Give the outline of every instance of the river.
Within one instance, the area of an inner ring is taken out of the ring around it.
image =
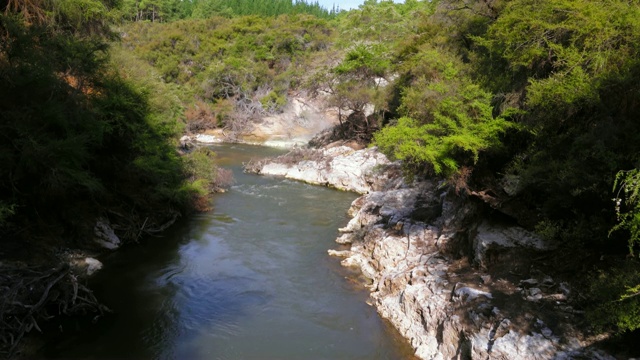
[[[327,256],[327,249],[336,247],[337,228],[347,224],[346,210],[357,195],[296,182],[244,174],[240,165],[251,158],[278,154],[280,150],[244,145],[217,145],[212,147],[219,157],[219,164],[234,171],[235,182],[227,193],[215,195],[213,210],[182,220],[162,237],[149,239],[100,259],[106,264],[91,282],[97,296],[114,311],[95,322],[69,320],[57,330],[58,334],[43,348],[41,356],[52,358],[258,359],[410,359],[412,351],[403,339],[365,303],[368,293],[354,280],[356,275],[341,267],[338,259]]]

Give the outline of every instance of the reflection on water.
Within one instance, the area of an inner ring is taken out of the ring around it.
[[[162,238],[151,239],[138,246],[125,249],[104,259],[105,268],[94,280],[97,295],[115,311],[95,324],[68,323],[62,327],[63,335],[45,348],[44,357],[198,359],[391,359],[407,358],[410,351],[365,303],[366,291],[352,287],[345,279],[346,270],[340,267],[338,261],[327,256],[325,250],[335,246],[336,229],[347,222],[345,211],[356,195],[289,181],[243,174],[239,164],[256,155],[275,151],[257,147],[224,145],[214,147],[225,166],[234,169],[236,181],[229,192],[215,196],[213,211],[183,221]]]

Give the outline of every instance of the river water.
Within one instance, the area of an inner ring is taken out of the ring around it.
[[[64,323],[55,339],[43,348],[42,356],[52,358],[252,359],[410,359],[411,350],[403,339],[366,304],[367,292],[352,280],[355,276],[339,265],[339,260],[328,256],[327,249],[336,247],[337,228],[347,224],[346,210],[357,195],[286,180],[242,174],[241,163],[251,158],[277,154],[280,150],[244,145],[219,145],[213,147],[222,166],[234,170],[235,183],[228,192],[214,196],[214,210],[185,219],[160,238],[152,238],[103,258],[105,266],[91,283],[99,298],[115,312],[94,323],[71,321]]]

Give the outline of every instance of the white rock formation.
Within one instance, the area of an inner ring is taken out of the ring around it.
[[[100,261],[93,257],[91,254],[83,252],[71,252],[67,253],[64,253],[65,261],[69,264],[73,271],[74,275],[82,277],[88,277],[93,275],[98,271],[102,269],[103,265]]]
[[[115,233],[108,220],[104,218],[99,218],[96,223],[94,230],[94,242],[102,247],[110,250],[114,250],[120,247],[121,241]]]
[[[433,183],[428,182],[407,186],[399,175],[397,165],[392,164],[374,149],[355,151],[344,146],[323,150],[294,165],[276,162],[263,164],[257,172],[325,185],[366,194],[355,200],[348,212],[352,219],[342,228],[336,243],[350,246],[349,250],[329,250],[330,255],[342,258],[341,265],[358,268],[370,281],[371,301],[382,317],[388,319],[411,344],[420,359],[502,359],[526,360],[587,358],[610,360],[615,358],[590,347],[590,342],[574,338],[572,330],[560,334],[560,327],[549,328],[541,319],[551,311],[565,311],[557,318],[564,319],[572,311],[571,306],[566,305],[568,289],[565,283],[556,284],[550,277],[524,278],[515,284],[483,272],[492,265],[491,253],[525,250],[531,252],[544,249],[544,243],[535,235],[519,227],[493,224],[481,220],[468,221],[476,215],[474,206],[455,196],[446,193]],[[452,249],[461,244],[472,252],[468,261],[452,254]],[[548,301],[550,309],[540,310],[539,301]],[[564,328],[572,328],[565,319]],[[469,267],[469,262],[476,264],[478,268]],[[388,172],[378,170],[387,167]]]
[[[498,227],[490,225],[486,222],[482,222],[477,228],[477,234],[473,242],[475,253],[475,259],[481,266],[485,266],[485,255],[490,248],[506,248],[521,247],[536,250],[545,250],[546,246],[540,237],[530,232],[518,227]]]
[[[383,167],[392,165],[388,159],[374,148],[357,150],[344,146],[339,146],[327,149],[319,150],[308,149],[310,153],[317,152],[311,158],[320,160],[305,160],[293,165],[276,162],[268,162],[259,169],[258,173],[265,175],[280,176],[313,184],[330,186],[341,190],[357,192],[363,194],[382,187],[394,177],[389,172],[381,171]]]
[[[84,259],[84,262],[86,266],[86,275],[89,276],[93,275],[96,272],[101,269],[102,269],[103,264],[98,260],[94,258],[88,257]]]
[[[198,134],[193,137],[193,140],[202,143],[206,144],[219,143],[223,142],[222,138],[207,134]]]
[[[462,203],[444,199],[442,216],[434,220],[432,225],[411,220],[410,215],[420,194],[440,198],[434,185],[422,184],[417,187],[392,189],[382,192],[373,192],[354,201],[349,212],[353,217],[338,239],[338,243],[352,243],[350,250],[332,254],[346,257],[342,262],[343,266],[358,267],[370,281],[371,297],[381,316],[388,319],[411,344],[420,359],[513,359],[520,360],[588,358],[601,359],[615,359],[574,338],[557,335],[535,315],[501,311],[488,283],[492,283],[490,276],[479,274],[475,284],[456,281],[458,264],[445,250],[461,229],[462,219],[469,211]],[[507,249],[519,246],[538,249],[544,247],[539,239],[522,228],[483,224],[477,227],[475,239],[470,241],[474,244],[474,256],[485,266],[483,257],[487,249],[496,247]],[[518,293],[513,293],[506,301],[516,300],[526,302]],[[543,297],[539,288],[533,288],[536,296]],[[521,320],[529,315],[530,321]]]
[[[207,144],[223,142],[234,142],[268,146],[273,147],[291,148],[295,146],[306,144],[312,137],[323,130],[338,124],[338,109],[327,106],[327,94],[313,97],[303,93],[290,97],[286,106],[279,113],[262,116],[258,121],[249,123],[247,128],[240,132],[226,132],[221,129],[208,129],[205,134],[199,134],[191,136],[186,136],[181,139],[182,145],[192,142]]]

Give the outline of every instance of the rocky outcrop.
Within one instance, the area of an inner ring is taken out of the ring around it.
[[[303,92],[290,97],[286,105],[281,112],[262,117],[260,121],[252,124],[252,128],[245,133],[238,136],[240,142],[280,147],[291,147],[295,145],[304,145],[317,133],[337,123],[337,109],[328,107],[326,96],[311,97]]]
[[[289,97],[287,104],[280,111],[273,113],[264,113],[251,121],[247,121],[245,125],[238,124],[235,131],[219,129],[210,129],[201,134],[186,135],[180,139],[180,143],[183,148],[192,143],[210,144],[224,142],[242,143],[275,147],[290,148],[307,144],[310,139],[318,133],[337,124],[338,120],[338,109],[327,105],[328,93],[321,93],[315,96],[302,92]]]
[[[94,242],[103,248],[111,250],[114,250],[120,247],[121,241],[114,231],[109,222],[106,218],[99,218],[96,222],[94,229]]]
[[[366,195],[354,201],[348,213],[353,217],[336,242],[351,245],[348,250],[330,250],[331,255],[344,257],[342,265],[357,268],[370,280],[371,300],[381,316],[389,320],[411,343],[420,359],[614,359],[610,356],[589,347],[589,342],[574,335],[576,331],[569,325],[574,313],[567,303],[567,285],[557,283],[541,271],[529,271],[538,277],[516,281],[520,275],[494,265],[508,258],[514,263],[504,264],[511,269],[517,268],[516,256],[525,250],[529,257],[546,248],[541,238],[521,228],[477,219],[477,205],[470,204],[430,183],[422,183],[411,187],[401,185]]]
[[[592,341],[580,335],[580,331],[572,326],[581,314],[571,306],[570,286],[565,282],[555,281],[549,274],[550,270],[540,266],[533,260],[549,250],[543,240],[525,229],[485,218],[482,213],[483,203],[476,198],[463,198],[433,182],[425,182],[408,185],[403,181],[398,165],[390,162],[373,148],[357,151],[340,145],[326,149],[301,149],[286,156],[249,166],[254,172],[290,178],[365,194],[353,202],[348,212],[352,218],[336,240],[342,248],[328,251],[330,255],[343,258],[342,265],[359,269],[368,280],[372,304],[384,318],[388,319],[411,344],[420,359],[511,359],[529,360],[548,359],[614,359],[608,355],[591,347]]]
[[[81,277],[88,277],[93,275],[97,272],[102,269],[103,265],[101,262],[88,254],[80,251],[76,251],[65,254],[64,258],[66,258],[64,262],[68,264],[71,268],[74,275]]]
[[[324,185],[347,191],[351,191],[363,194],[384,188],[387,183],[400,179],[400,171],[397,164],[392,163],[374,148],[355,150],[346,146],[337,146],[325,149],[307,149],[299,148],[286,155],[247,167],[249,171],[265,175],[280,176],[290,179],[298,180],[313,184]]]

